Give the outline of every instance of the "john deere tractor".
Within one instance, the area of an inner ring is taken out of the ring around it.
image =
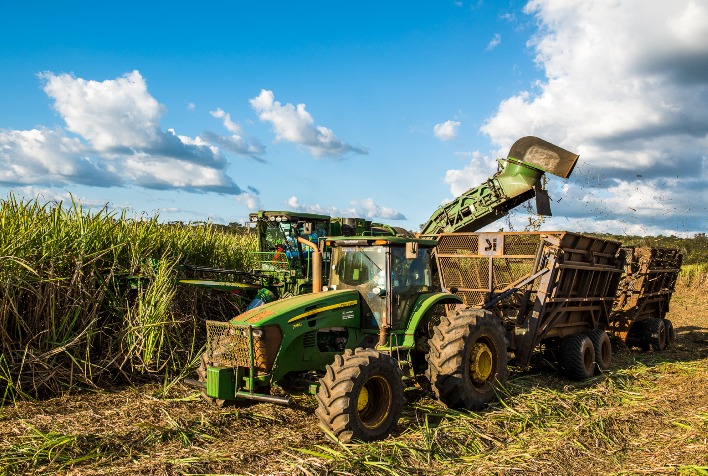
[[[393,430],[402,410],[405,386],[417,381],[429,382],[438,398],[445,404],[458,408],[477,409],[494,397],[494,387],[505,379],[507,358],[505,331],[488,311],[461,309],[446,316],[442,310],[443,304],[461,304],[461,298],[434,288],[429,259],[437,241],[404,237],[339,237],[326,239],[331,251],[330,279],[323,292],[297,296],[263,305],[246,312],[227,322],[207,321],[208,340],[201,375],[207,396],[221,403],[243,399],[289,404],[290,396],[272,396],[268,390],[276,384],[288,391],[304,390],[316,394],[318,403],[316,413],[324,427],[345,443],[353,439],[367,441],[384,437]]]

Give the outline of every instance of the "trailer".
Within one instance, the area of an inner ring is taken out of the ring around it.
[[[439,279],[443,288],[460,297],[466,306],[490,310],[505,327],[509,351],[513,352],[519,366],[528,366],[534,349],[541,348],[550,356],[556,356],[565,375],[570,378],[581,379],[591,377],[596,369],[608,370],[611,359],[611,347],[606,330],[611,329],[611,312],[623,271],[624,257],[620,242],[564,231],[548,232],[453,233],[438,235],[435,257]],[[455,305],[449,305],[447,312],[452,313]]]
[[[645,350],[663,350],[673,345],[676,337],[672,322],[665,318],[681,266],[682,256],[676,249],[641,247],[624,247],[624,272],[620,281],[611,315],[609,330],[629,347],[639,347]]]

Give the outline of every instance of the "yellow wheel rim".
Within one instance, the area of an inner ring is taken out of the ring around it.
[[[369,394],[368,390],[364,387],[363,387],[360,392],[358,397],[357,404],[357,408],[358,412],[360,412],[364,410],[367,406],[369,402]]]
[[[379,375],[374,375],[367,380],[362,387],[357,398],[357,411],[359,419],[364,427],[371,429],[378,428],[387,418],[393,402],[393,394],[392,389],[388,381],[383,377]]]
[[[494,363],[492,351],[485,343],[476,343],[472,346],[470,358],[470,372],[472,380],[478,383],[483,383],[490,377],[493,371]]]

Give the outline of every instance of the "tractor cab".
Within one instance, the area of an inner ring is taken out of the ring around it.
[[[427,240],[398,237],[341,237],[327,239],[327,245],[331,247],[331,254],[328,290],[356,289],[362,297],[362,329],[370,329],[389,328],[394,331],[405,329],[414,306],[421,294],[431,292],[432,276],[430,265],[430,254],[436,243],[434,240]]]

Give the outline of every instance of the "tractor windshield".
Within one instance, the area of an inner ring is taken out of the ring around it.
[[[333,247],[332,252],[330,279],[330,288],[335,289],[354,289],[358,290],[366,304],[363,319],[363,326],[370,328],[377,328],[382,319],[387,315],[387,307],[386,291],[388,284],[388,248],[381,246],[355,246],[351,247]]]
[[[363,315],[363,326],[367,328],[377,328],[383,320],[394,329],[405,329],[415,303],[421,293],[429,291],[431,286],[430,249],[420,248],[416,258],[407,258],[405,246],[353,246],[351,247],[333,247],[332,254],[330,284],[331,289],[355,289],[359,291],[365,304]]]

